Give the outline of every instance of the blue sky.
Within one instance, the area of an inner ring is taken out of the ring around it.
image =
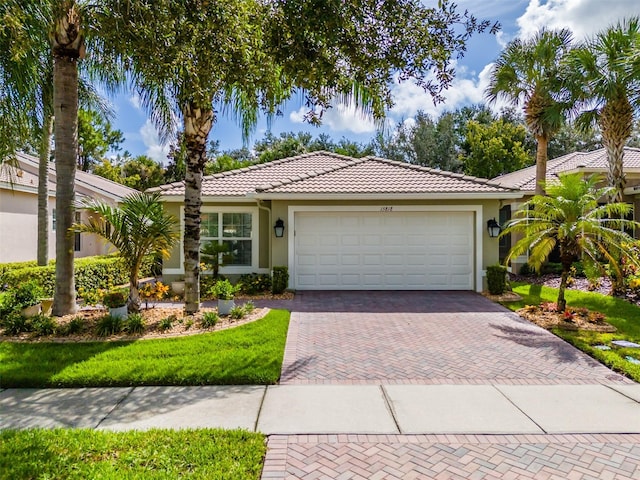
[[[445,95],[445,103],[434,106],[430,96],[411,83],[398,84],[393,87],[395,105],[387,114],[387,124],[394,125],[400,121],[410,122],[419,109],[436,116],[444,110],[452,110],[462,106],[483,101],[483,91],[487,84],[491,65],[506,43],[516,37],[529,37],[541,27],[554,28],[566,27],[571,29],[578,40],[587,37],[627,16],[640,15],[640,0],[457,0],[459,8],[468,10],[479,18],[500,22],[503,30],[497,35],[481,34],[473,37],[463,58],[456,62],[456,79]],[[347,105],[337,104],[325,114],[322,127],[313,127],[301,121],[305,109],[301,98],[294,98],[288,102],[284,110],[284,115],[273,120],[270,130],[275,134],[286,131],[308,131],[313,134],[326,133],[337,140],[344,137],[360,142],[368,142],[375,134],[375,127],[371,119],[364,116]],[[122,147],[133,155],[145,154],[166,163],[167,145],[161,145],[156,132],[134,95],[121,94],[113,100],[116,117],[113,125],[124,133],[125,141]],[[210,134],[210,139],[219,140],[222,150],[242,147],[242,140],[240,130],[232,119],[221,117]],[[267,129],[266,121],[262,118],[249,142],[250,148],[254,141],[263,137]]]

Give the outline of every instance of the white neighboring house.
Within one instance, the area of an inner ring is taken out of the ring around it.
[[[0,263],[37,260],[38,158],[20,153],[17,156],[18,163],[17,168],[13,168],[13,185],[11,185],[8,168],[0,168]],[[119,203],[123,198],[135,192],[135,190],[96,175],[77,170],[75,184],[76,200],[87,198],[102,200],[115,204]],[[109,246],[102,240],[94,235],[84,234],[75,234],[74,250],[76,258],[110,253]],[[55,165],[52,161],[49,168],[49,232],[48,253],[49,259],[54,259],[56,252],[56,220],[55,201],[56,179]],[[77,220],[84,221],[86,213],[78,210],[76,214]]]

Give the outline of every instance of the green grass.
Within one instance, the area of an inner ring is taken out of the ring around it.
[[[617,333],[601,333],[583,330],[573,331],[554,329],[554,333],[596,359],[613,369],[628,376],[636,381],[640,382],[640,365],[634,365],[626,360],[625,356],[640,358],[640,351],[636,349],[615,349],[604,351],[594,348],[593,345],[610,345],[611,340],[627,340],[640,343],[640,307],[621,299],[594,293],[571,290],[567,290],[565,295],[569,306],[582,307],[605,314],[607,318],[606,321],[617,328]],[[505,303],[506,307],[514,311],[526,305],[538,305],[542,302],[556,302],[558,289],[535,285],[513,283],[513,290],[524,298],[521,302]]]
[[[173,479],[178,478],[201,479],[259,479],[266,448],[264,435],[242,431],[226,431],[209,429],[195,430],[162,430],[118,432],[61,429],[51,430],[38,430],[0,431],[0,470],[3,478],[20,479],[110,479],[114,478],[139,479]]]
[[[272,310],[263,319],[232,329],[186,337],[128,342],[56,343],[0,343],[0,386],[5,388],[14,387],[63,387],[171,385],[273,384],[279,379],[290,313],[283,310]]]

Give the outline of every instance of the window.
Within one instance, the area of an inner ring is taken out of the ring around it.
[[[252,236],[253,224],[253,214],[246,212],[207,212],[201,214],[201,239],[202,243],[209,241],[217,241],[227,246],[229,254],[225,254],[224,266],[252,266],[253,248]]]
[[[81,235],[79,232],[75,232],[77,233],[74,233],[74,251],[77,252],[81,251]],[[81,212],[76,211],[75,214],[75,222],[80,224],[81,220]]]

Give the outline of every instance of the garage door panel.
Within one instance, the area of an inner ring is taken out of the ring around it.
[[[474,289],[474,259],[473,212],[328,212],[324,213],[296,212],[295,219],[294,259],[295,263],[295,287],[301,289],[331,289],[336,288],[365,289]]]

